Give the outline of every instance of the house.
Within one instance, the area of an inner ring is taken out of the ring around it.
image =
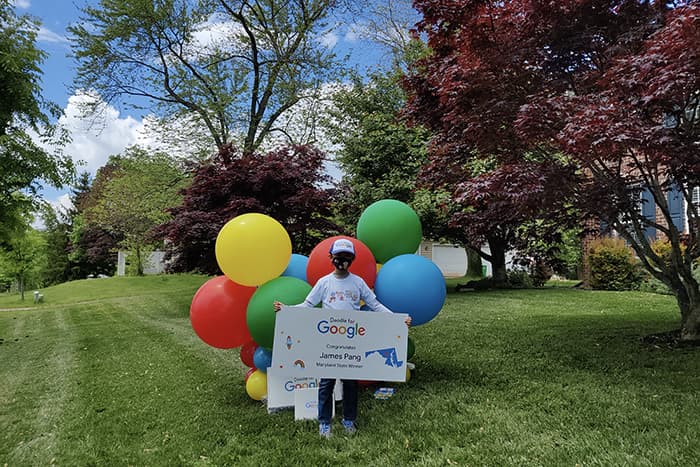
[[[424,241],[420,243],[418,254],[434,262],[441,271],[444,277],[462,277],[466,275],[468,262],[466,250],[462,247],[451,244],[445,244],[429,241]]]
[[[165,265],[164,258],[165,252],[161,251],[154,251],[150,253],[143,266],[144,270],[144,274],[149,275],[161,274],[165,272]],[[129,253],[125,251],[118,251],[117,272],[116,276],[125,276]]]

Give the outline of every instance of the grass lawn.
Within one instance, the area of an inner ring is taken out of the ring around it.
[[[385,401],[375,400],[367,390],[360,395],[359,434],[350,438],[343,436],[336,421],[334,438],[320,439],[314,422],[295,422],[291,410],[269,415],[262,403],[249,399],[243,385],[244,368],[236,350],[216,350],[201,342],[190,328],[188,314],[189,300],[207,277],[184,275],[141,278],[118,278],[76,282],[42,290],[46,302],[28,310],[0,311],[0,465],[251,465],[555,465],[698,465],[700,461],[700,348],[655,348],[640,344],[641,336],[678,327],[678,312],[672,297],[639,293],[591,292],[558,287],[535,290],[449,293],[445,307],[434,321],[410,330],[416,344],[415,371],[409,383],[396,385],[397,395]],[[0,297],[0,309],[23,306],[13,297]]]

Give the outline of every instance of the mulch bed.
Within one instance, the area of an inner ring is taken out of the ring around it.
[[[700,347],[700,341],[680,341],[680,329],[670,331],[652,334],[642,337],[641,341],[643,345],[654,348],[666,348],[670,349],[681,348],[687,348]]]

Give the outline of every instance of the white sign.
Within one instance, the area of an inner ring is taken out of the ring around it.
[[[269,412],[286,408],[291,408],[295,406],[295,392],[304,389],[311,389],[318,390],[320,379],[316,377],[306,376],[290,376],[279,370],[272,367],[267,368],[267,407]],[[334,400],[342,400],[342,384],[336,383],[334,390]]]
[[[304,389],[298,389],[294,391],[294,416],[296,420],[318,419],[318,388],[306,388]],[[333,410],[333,416],[334,414],[335,404],[332,404]]]
[[[312,376],[330,378],[382,381],[405,381],[408,329],[405,323],[406,314],[294,307],[284,307],[277,313],[271,368],[290,376]]]

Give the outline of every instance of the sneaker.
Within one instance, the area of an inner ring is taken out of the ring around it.
[[[320,436],[326,438],[330,438],[331,436],[331,424],[329,423],[320,423],[319,426],[319,432]]]
[[[357,429],[354,421],[347,420],[343,419],[342,424],[347,434],[351,435],[356,433]]]

